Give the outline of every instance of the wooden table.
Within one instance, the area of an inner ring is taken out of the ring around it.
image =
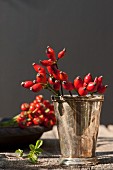
[[[55,125],[53,129],[54,130],[49,131],[44,133],[41,138],[44,141],[43,148],[44,151],[42,155],[40,155],[39,159],[37,164],[32,164],[26,159],[20,159],[15,157],[15,155],[14,151],[2,152],[0,154],[0,170],[33,170],[37,170],[52,169],[50,170],[59,169],[66,169],[85,170],[112,170],[113,168],[113,125],[108,125],[110,126],[106,127],[103,125],[101,125],[99,129],[99,133],[98,137],[96,154],[98,159],[99,159],[99,164],[94,166],[88,167],[63,167],[59,166],[59,161],[60,153],[59,142],[58,138],[57,129]],[[27,153],[28,153],[28,149],[25,148],[24,152]]]

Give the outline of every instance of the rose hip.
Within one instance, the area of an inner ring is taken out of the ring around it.
[[[77,76],[74,80],[74,85],[75,89],[78,89],[83,86],[83,82],[80,76]]]
[[[107,89],[108,85],[101,85],[97,88],[97,92],[101,94],[105,93],[106,89]]]
[[[47,46],[46,53],[47,57],[53,61],[55,61],[56,60],[55,53],[53,49],[51,47]]]
[[[49,77],[48,79],[48,83],[53,85],[54,84],[56,79],[53,77]]]
[[[68,76],[65,72],[61,71],[59,73],[59,77],[61,81],[67,81],[68,80]]]
[[[45,73],[46,75],[46,73],[45,69],[41,66],[35,63],[32,64],[32,65],[34,69],[37,73]]]
[[[63,81],[62,84],[63,88],[66,90],[70,91],[74,90],[74,86],[72,82],[67,81]]]
[[[61,85],[59,80],[55,80],[55,83],[53,85],[54,90],[58,91],[59,90]]]
[[[21,85],[22,86],[25,88],[29,88],[34,84],[33,81],[24,81],[26,82],[22,82]]]
[[[96,82],[89,82],[87,86],[88,93],[89,92],[95,92],[97,88],[97,86]]]
[[[99,76],[98,79],[98,85],[101,85],[103,80],[103,76]]]
[[[42,83],[46,84],[47,82],[46,74],[44,73],[38,73],[36,76],[36,82],[38,83]]]
[[[88,84],[88,83],[93,81],[91,73],[88,73],[84,78],[84,82]]]
[[[58,57],[59,59],[64,57],[66,51],[65,47],[63,50],[58,53]]]
[[[57,69],[56,65],[51,65],[53,66],[47,66],[47,69],[50,75],[54,77],[54,78],[59,80],[60,79],[59,76],[60,71],[61,70]]]
[[[43,89],[43,85],[41,83],[38,83],[34,84],[31,88],[30,86],[30,90],[32,90],[34,92],[38,92]]]
[[[40,60],[40,63],[44,66],[50,66],[54,64],[54,60],[53,62],[50,58],[49,60]]]
[[[86,88],[87,87],[81,87],[78,89],[78,93],[80,96],[84,96],[88,94],[88,92]]]

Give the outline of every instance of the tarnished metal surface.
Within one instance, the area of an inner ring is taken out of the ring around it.
[[[95,157],[96,144],[97,140],[98,131],[100,122],[100,115],[102,104],[104,100],[104,96],[102,95],[97,95],[91,96],[91,95],[83,97],[77,96],[73,96],[73,97],[66,95],[68,96],[60,97],[52,97],[52,100],[54,104],[55,113],[57,118],[57,125],[60,142],[61,153],[63,158],[90,158]]]

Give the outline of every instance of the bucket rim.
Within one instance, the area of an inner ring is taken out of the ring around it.
[[[75,95],[71,96],[69,95],[57,96],[53,95],[52,94],[51,99],[53,102],[61,101],[64,102],[62,101],[67,101],[68,99],[68,101],[72,100],[79,101],[104,101],[104,95],[100,94],[96,94],[92,95],[88,94],[90,95],[81,96]]]

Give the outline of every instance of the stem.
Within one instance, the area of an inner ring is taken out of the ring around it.
[[[61,90],[61,94],[63,97],[63,92],[62,81],[60,79]],[[56,62],[56,66],[58,70],[58,66]],[[57,59],[57,61],[58,61],[58,60]]]
[[[16,116],[14,117],[9,120],[7,120],[2,122],[1,120],[0,124],[0,127],[9,127],[10,126],[11,127],[17,125],[16,118]]]
[[[72,97],[72,92],[70,91],[69,92],[69,93]]]
[[[53,90],[51,86],[49,86],[46,88],[54,94],[58,96],[58,93],[55,92],[55,90]]]
[[[93,97],[94,92],[93,92],[89,94],[92,96]]]
[[[61,94],[63,97],[63,91],[62,82],[60,80],[61,90]]]
[[[75,89],[74,89],[76,92],[78,96],[80,96],[77,90]]]

